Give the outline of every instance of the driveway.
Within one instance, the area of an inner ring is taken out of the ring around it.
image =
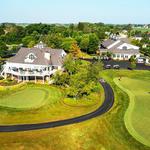
[[[101,79],[100,83],[103,87],[105,92],[105,99],[102,105],[96,110],[88,114],[73,118],[64,120],[57,121],[44,123],[33,124],[29,124],[13,125],[8,125],[0,126],[0,132],[12,132],[21,131],[36,130],[41,129],[52,128],[62,126],[78,123],[94,118],[98,116],[100,116],[104,114],[110,110],[113,105],[114,101],[114,93],[110,85],[102,80]]]

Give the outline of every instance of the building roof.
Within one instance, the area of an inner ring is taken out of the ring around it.
[[[29,64],[40,65],[54,65],[58,66],[63,64],[63,58],[62,53],[65,51],[61,49],[42,48],[39,48],[35,47],[33,48],[21,48],[15,56],[10,58],[8,61],[8,62],[15,63]],[[25,62],[25,60],[29,54],[34,54],[36,57],[33,62]],[[50,54],[50,58],[49,60],[45,58],[45,53],[49,53]]]
[[[119,41],[121,41],[117,43],[117,46],[119,46],[124,43],[130,44],[130,42],[128,38],[123,38],[116,40],[117,39],[113,40],[115,39],[109,39],[105,40],[102,44],[102,46],[106,48],[110,46],[116,42]],[[115,44],[114,46],[116,46]],[[112,48],[113,48],[113,47],[112,46]]]
[[[102,43],[102,48],[100,48],[100,51],[103,52],[109,52],[109,51],[113,53],[129,54],[138,54],[139,52],[139,47],[137,47],[131,44],[128,38],[122,38],[117,40],[109,39],[107,40]],[[120,49],[119,47],[121,46],[121,47],[125,44],[129,46],[130,44],[130,49],[122,49],[124,48]]]
[[[106,48],[115,42],[113,41],[115,40],[109,39],[107,40],[106,40],[102,43],[103,47],[107,47]]]
[[[139,50],[132,49],[128,50],[114,49],[100,49],[101,52],[111,52],[115,54],[131,54],[136,55],[134,54],[139,54]]]

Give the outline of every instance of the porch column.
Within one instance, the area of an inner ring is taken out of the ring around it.
[[[11,74],[11,80],[13,80],[13,74]]]
[[[44,75],[43,77],[43,85],[44,83]]]
[[[18,84],[20,81],[19,77],[20,78],[18,75]]]
[[[29,77],[27,75],[26,77],[26,81],[28,82],[29,81]]]
[[[37,82],[36,77],[35,75],[35,84]]]
[[[24,84],[24,79],[25,77],[23,75],[23,82]]]
[[[7,77],[7,73],[4,74],[4,79],[8,78]]]

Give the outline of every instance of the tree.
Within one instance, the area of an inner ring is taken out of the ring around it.
[[[129,60],[131,64],[131,68],[134,69],[136,68],[136,56],[135,55],[131,56],[131,58]]]
[[[136,56],[134,55],[130,57],[129,61],[133,63],[137,62],[136,61]]]
[[[8,51],[7,52],[8,48],[4,42],[0,42],[0,57],[3,57],[7,55]]]
[[[63,39],[61,35],[57,33],[58,34],[51,33],[53,34],[48,34],[44,39],[43,41],[49,46],[47,47],[56,48],[61,48],[62,43],[62,39]]]
[[[88,68],[88,72],[87,76],[88,74],[88,79],[89,81],[93,81],[97,82],[100,77],[100,73],[103,69],[103,65],[100,61],[96,61],[98,62],[91,63]]]
[[[73,43],[77,43],[77,41],[73,38],[66,38],[64,39],[63,40],[61,46],[66,52],[69,52],[71,49],[71,47]]]
[[[35,41],[30,41],[28,45],[28,48],[31,48],[35,46],[36,45]]]
[[[64,67],[67,72],[71,75],[75,73],[76,71],[76,66],[77,68],[76,63],[72,55],[70,54],[68,55],[67,55],[64,61]]]
[[[78,58],[81,57],[81,51],[78,45],[76,44],[78,43],[74,43],[71,45],[70,52],[73,56],[74,57]]]
[[[84,36],[82,37],[79,45],[82,51],[87,52],[89,44],[89,36],[85,35],[87,36]]]
[[[32,40],[32,44],[34,41],[36,43],[33,37],[31,36],[25,36],[22,40],[23,45],[27,47],[29,45],[30,46],[29,44]]]
[[[54,82],[55,84],[61,86],[65,86],[69,84],[69,78],[70,78],[68,73],[67,72],[63,73],[62,73],[58,71],[59,72],[55,72],[57,73],[53,76]]]
[[[19,44],[24,36],[25,36],[25,32],[23,27],[14,25],[15,26],[10,26],[9,28],[9,26],[6,28],[5,41],[7,44],[15,44],[13,43],[18,44]]]
[[[98,49],[99,44],[99,40],[96,34],[92,33],[94,34],[90,34],[89,37],[89,46],[88,53],[91,54],[95,54]]]
[[[83,31],[84,29],[85,23],[81,22],[79,22],[78,25],[78,29],[79,31]]]
[[[145,56],[149,56],[150,58],[150,46],[149,46],[145,48],[142,48],[141,50],[141,54],[142,52]]]
[[[1,26],[0,29],[0,35],[6,34],[5,33],[5,32],[3,28]]]

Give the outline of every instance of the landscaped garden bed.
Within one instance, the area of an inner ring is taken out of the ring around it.
[[[0,80],[0,86],[10,86],[18,84],[17,80],[12,80],[8,78],[9,79],[4,79]]]

